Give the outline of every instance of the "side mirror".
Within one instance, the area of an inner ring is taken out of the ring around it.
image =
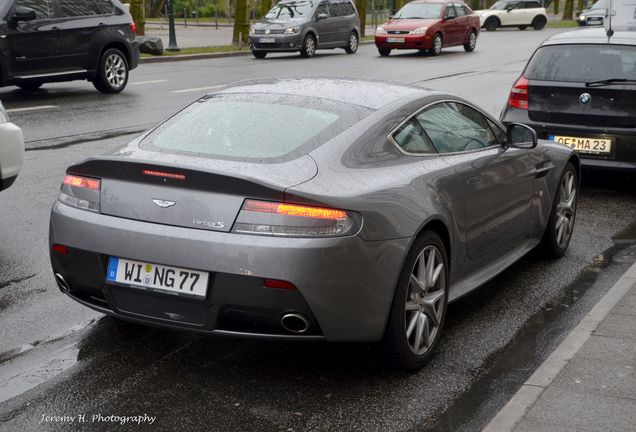
[[[514,9],[511,8],[507,8],[506,11],[507,12],[509,13],[510,12]]]
[[[28,7],[22,6],[16,6],[14,14],[12,15],[10,19],[15,22],[20,21],[29,21],[34,20],[37,18],[35,10]]]
[[[511,123],[506,127],[507,137],[507,144],[509,147],[523,149],[531,149],[537,147],[538,139],[536,131],[530,127],[519,123]]]
[[[321,13],[317,15],[317,20],[323,20],[328,18],[329,17],[328,14],[324,13]]]

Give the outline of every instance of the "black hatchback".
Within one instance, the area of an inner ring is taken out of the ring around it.
[[[138,44],[135,38],[136,28],[131,16],[118,0],[10,0],[0,5],[0,67],[1,74],[0,81],[1,86],[15,85],[26,90],[38,89],[43,83],[87,79],[100,91],[106,93],[118,93],[124,89],[128,81],[129,71],[137,66],[139,58]]]
[[[636,32],[618,31],[608,37],[604,28],[591,28],[571,31],[555,35],[544,42],[531,57],[522,75],[513,86],[506,106],[501,115],[501,120],[505,123],[521,122],[534,128],[540,137],[567,145],[579,152],[584,166],[599,168],[636,170]]]

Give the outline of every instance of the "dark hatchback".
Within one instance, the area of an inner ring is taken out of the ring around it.
[[[0,4],[0,84],[4,86],[15,85],[26,90],[38,89],[43,83],[87,79],[100,91],[106,93],[118,93],[124,89],[128,81],[129,71],[137,66],[139,55],[138,44],[135,38],[135,25],[130,14],[118,0],[10,0]]]
[[[581,154],[583,166],[599,168],[636,170],[636,32],[616,32],[609,38],[603,28],[588,28],[561,33],[546,40],[534,53],[521,76],[513,86],[508,102],[501,115],[501,120],[506,124],[517,122],[526,124],[534,128],[540,137],[570,146]]]

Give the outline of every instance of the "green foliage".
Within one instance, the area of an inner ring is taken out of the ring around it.
[[[248,11],[248,0],[236,0],[236,6],[235,21],[233,31],[233,35],[232,44],[235,45],[246,45],[248,42],[249,22]]]
[[[574,0],[565,0],[564,12],[563,13],[562,20],[572,20],[573,18],[573,10]]]
[[[130,0],[130,12],[135,23],[137,27],[137,35],[145,35],[145,28],[144,9],[143,0]]]

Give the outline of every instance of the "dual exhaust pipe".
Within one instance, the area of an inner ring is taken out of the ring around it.
[[[59,288],[62,292],[69,293],[70,291],[70,286],[68,283],[60,273],[55,273],[55,279],[57,284]]]
[[[282,327],[286,330],[291,333],[298,334],[302,334],[308,331],[310,327],[310,323],[308,319],[302,314],[298,313],[288,313],[283,315],[280,321]]]

